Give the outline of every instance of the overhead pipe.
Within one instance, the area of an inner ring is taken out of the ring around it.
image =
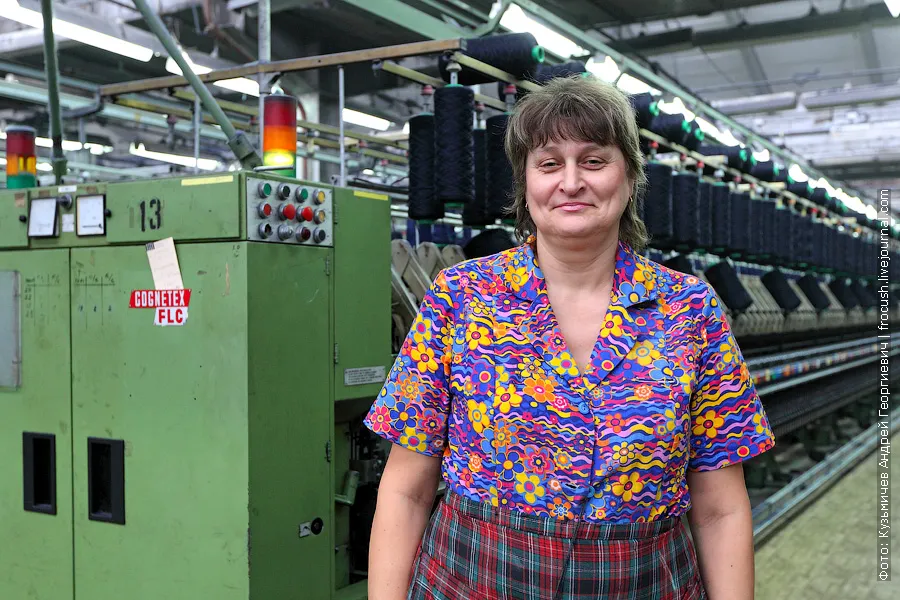
[[[178,65],[207,110],[217,122],[225,135],[229,146],[243,167],[247,169],[253,169],[262,165],[261,158],[244,132],[236,130],[232,124],[207,88],[197,76],[182,54],[177,44],[158,16],[149,6],[146,0],[134,0],[135,6],[141,13],[151,30],[158,38],[165,48],[169,55]]]
[[[62,127],[59,88],[59,75],[55,37],[53,31],[53,15],[52,0],[41,0],[43,23],[45,70],[47,74],[48,90],[48,103],[50,122],[50,137],[52,141],[52,152],[51,163],[57,186],[61,184],[64,176],[67,172],[66,160],[62,147]]]
[[[271,61],[271,5],[270,0],[258,0],[258,61],[260,65]],[[260,148],[264,147],[263,139],[264,135],[264,112],[265,99],[271,90],[271,76],[266,73],[258,73],[258,80],[259,89],[258,108],[259,144]]]

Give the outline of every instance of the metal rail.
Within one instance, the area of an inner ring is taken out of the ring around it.
[[[761,368],[769,364],[775,364],[787,362],[795,358],[808,358],[835,350],[844,350],[868,344],[873,344],[878,342],[879,336],[873,336],[868,338],[863,339],[808,348],[801,350],[778,354],[768,355],[750,359],[746,361],[749,368]],[[900,333],[895,333],[891,335],[891,344],[900,339]]]
[[[302,71],[349,64],[446,52],[451,52],[465,49],[465,38],[410,43],[369,49],[328,54],[263,63],[250,64],[216,70],[197,76],[202,83],[209,83],[228,79],[255,76],[266,73],[282,73]],[[183,76],[167,76],[101,86],[99,92],[101,96],[111,96],[188,86],[190,82]]]
[[[877,447],[879,440],[880,424],[875,424],[855,437],[813,468],[801,475],[752,510],[754,546],[758,548],[774,535],[789,519],[801,511],[826,491],[844,475],[854,468]],[[890,419],[890,429],[893,436],[900,428],[900,407],[892,412]]]
[[[441,79],[430,76],[410,68],[404,67],[392,61],[374,61],[372,69],[384,71],[405,79],[409,81],[423,85],[430,85],[435,88],[444,87],[448,84]],[[496,98],[476,93],[474,97],[475,102],[479,102],[485,105],[500,111],[506,111],[506,103]]]
[[[870,363],[879,359],[878,352],[875,355],[822,370],[816,371],[799,377],[795,377],[781,382],[761,387],[757,389],[759,396],[767,395],[832,375],[852,368],[861,366]],[[890,352],[891,357],[900,354],[900,347]]]

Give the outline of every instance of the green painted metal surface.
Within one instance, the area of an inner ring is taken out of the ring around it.
[[[27,224],[21,221],[20,217],[27,217],[27,191],[0,191],[0,248],[23,248],[28,246]]]
[[[0,252],[0,271],[18,271],[20,284],[21,348],[22,355],[21,384],[17,389],[0,389],[0,475],[0,583],[0,598],[11,599],[72,600],[73,594],[71,412],[69,323],[69,254],[66,250]],[[23,432],[55,435],[55,480],[55,515],[24,510]]]
[[[344,2],[373,13],[377,17],[391,22],[406,28],[421,35],[427,39],[445,39],[466,37],[463,31],[400,0],[380,0],[376,2],[369,0],[344,0]]]
[[[350,507],[336,502],[334,507],[335,565],[335,589],[342,589],[350,584],[351,559],[350,554]],[[334,428],[334,467],[333,489],[336,496],[342,493],[344,481],[351,458],[351,449],[350,445],[351,429],[348,423],[337,423]]]
[[[107,242],[112,243],[142,241],[147,242],[168,237],[180,240],[236,239],[241,235],[240,187],[241,177],[237,174],[157,180],[152,182],[133,182],[108,185],[107,206],[111,213],[108,222]]]
[[[111,600],[118,598],[248,598],[248,491],[247,244],[179,244],[177,251],[186,288],[193,290],[186,324],[180,327],[155,327],[153,309],[129,309],[130,291],[154,289],[146,252],[142,246],[72,250],[72,320],[75,534],[75,565],[77,597]],[[125,525],[89,519],[88,437],[124,440]]]
[[[337,346],[335,400],[376,396],[392,363],[390,339],[391,334],[390,305],[391,301],[390,274],[390,253],[372,250],[390,247],[390,203],[387,196],[375,193],[346,190],[336,190],[335,255],[335,335]]]
[[[351,463],[351,434],[382,383],[345,384],[345,369],[390,367],[390,310],[389,203],[377,195],[335,189],[333,239],[322,245],[247,241],[248,231],[257,229],[256,196],[247,197],[248,173],[152,181],[29,190],[30,198],[73,196],[72,208],[61,207],[61,216],[76,211],[78,196],[105,194],[106,235],[82,237],[61,227],[59,237],[28,240],[15,212],[27,214],[28,200],[0,194],[0,212],[16,216],[14,226],[0,227],[0,270],[19,270],[28,291],[22,294],[23,375],[21,389],[0,391],[4,419],[0,424],[0,451],[16,459],[1,463],[0,475],[16,484],[0,487],[0,540],[28,540],[14,556],[0,551],[0,597],[75,600],[190,598],[277,600],[285,598],[365,598],[365,585],[354,584],[349,550],[351,507],[336,503]],[[184,287],[192,291],[185,324],[163,328],[154,324],[155,310],[128,307],[132,291],[154,289],[146,242],[173,237]],[[55,516],[23,511],[22,434],[23,430],[56,434],[58,511]],[[150,229],[150,200],[156,198],[162,214]],[[300,183],[268,175],[249,174],[254,179]],[[121,461],[122,485],[116,486],[117,458]],[[122,490],[122,507],[117,507],[116,490]]]
[[[298,597],[328,599],[334,587],[333,570],[334,552],[331,477],[333,419],[331,341],[331,276],[326,274],[326,264],[332,260],[331,249],[287,246],[278,244],[251,244],[248,275],[249,387],[250,492],[251,598],[263,600]],[[322,529],[316,535],[315,519],[321,519]],[[309,526],[311,535],[303,535]]]

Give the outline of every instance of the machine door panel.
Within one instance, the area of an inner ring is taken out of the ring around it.
[[[333,263],[330,249],[293,247],[279,244],[252,243],[248,274],[250,294],[249,328],[250,472],[250,520],[252,539],[250,600],[329,599],[333,588],[332,565],[335,549],[333,534],[332,457],[333,411],[332,390],[334,354],[330,333],[331,278],[328,265]]]
[[[64,250],[0,252],[0,458],[0,598],[12,599],[71,600],[73,596],[72,568],[71,433],[69,251]]]
[[[248,598],[247,433],[246,244],[230,243],[177,245],[177,258],[185,288],[191,292],[186,314],[171,305],[161,317],[155,308],[145,308],[147,296],[132,302],[132,291],[155,288],[144,246],[72,250],[74,483],[76,591],[79,599],[100,600],[182,598]]]
[[[28,211],[27,190],[14,190],[6,191],[0,190],[0,248],[23,248],[28,246],[27,223],[19,219],[27,219]]]

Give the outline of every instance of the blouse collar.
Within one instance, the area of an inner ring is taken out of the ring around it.
[[[648,259],[633,251],[627,243],[620,240],[617,242],[616,261],[611,298],[611,303],[626,308],[655,299],[658,295],[656,270]],[[533,301],[547,294],[546,283],[533,247],[533,237],[513,250],[508,273],[508,285],[515,294],[523,299]]]

